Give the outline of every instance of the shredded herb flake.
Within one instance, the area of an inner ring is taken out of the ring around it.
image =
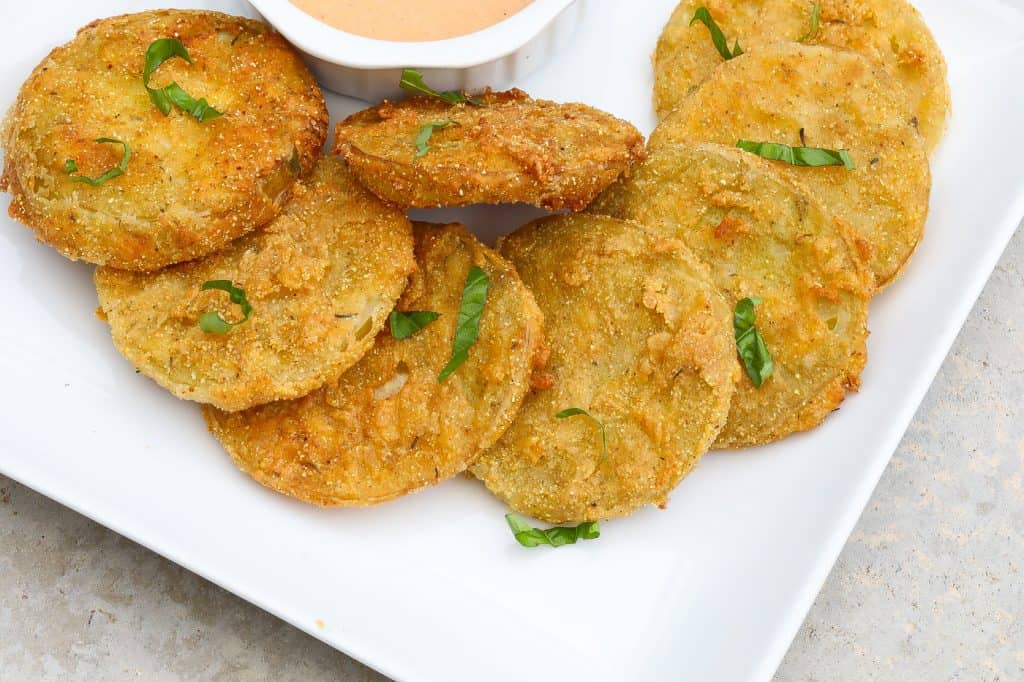
[[[847,150],[833,150],[810,147],[792,147],[784,144],[768,142],[756,142],[744,140],[739,140],[736,145],[740,149],[757,155],[765,159],[784,162],[794,166],[811,167],[844,166],[847,170],[854,170],[856,166]]]
[[[219,290],[227,292],[232,303],[240,306],[243,316],[240,321],[232,323],[223,319],[219,313],[212,311],[204,313],[199,320],[199,326],[205,333],[220,334],[227,334],[232,328],[248,321],[253,311],[248,301],[244,290],[234,286],[230,280],[210,280],[201,285],[201,290]]]
[[[486,272],[474,265],[468,273],[462,297],[451,357],[448,363],[439,375],[438,381],[443,382],[461,366],[469,358],[469,350],[478,338],[480,320],[486,301],[489,284],[489,277]]]
[[[554,547],[575,544],[579,539],[588,540],[596,539],[600,537],[599,523],[595,521],[583,523],[575,527],[558,527],[544,530],[532,527],[524,518],[514,513],[506,514],[506,520],[516,539],[523,547],[531,548],[543,545]]]
[[[449,104],[459,104],[464,103],[476,106],[482,106],[483,102],[479,98],[466,95],[457,91],[449,91],[439,92],[426,85],[421,72],[411,69],[404,69],[400,81],[400,87],[408,91],[440,99]]]
[[[204,99],[196,100],[185,92],[177,83],[173,82],[162,88],[151,88],[149,83],[152,75],[165,61],[174,57],[180,57],[191,65],[193,62],[187,50],[179,40],[170,38],[163,38],[153,42],[146,50],[143,82],[152,102],[165,116],[170,114],[173,105],[183,110],[201,123],[220,117],[223,114],[214,108]]]
[[[814,3],[812,8],[811,25],[807,33],[798,39],[798,42],[805,43],[816,36],[820,27],[820,23],[821,5],[818,3]]]
[[[756,322],[755,307],[763,303],[762,299],[754,297],[741,300],[737,303],[734,314],[734,330],[738,352],[748,375],[756,387],[760,388],[764,383],[774,372],[774,365],[772,357],[760,333],[755,326]]]
[[[560,412],[555,415],[556,419],[564,419],[576,416],[585,416],[598,426],[601,434],[602,446],[602,455],[601,460],[602,464],[607,458],[608,454],[607,436],[605,425],[598,419],[586,410],[579,408],[569,408]]]
[[[395,310],[390,314],[389,321],[392,337],[398,340],[403,340],[410,337],[440,317],[438,313],[430,311],[415,311],[403,312]]]
[[[703,23],[709,30],[714,46],[722,57],[727,61],[739,56],[744,53],[737,39],[734,44],[734,48],[730,51],[727,40],[724,34],[712,17],[709,10],[705,6],[701,6],[696,11],[688,26],[692,26],[698,22]]]
[[[424,156],[430,151],[429,141],[436,130],[441,130],[453,126],[458,126],[459,122],[449,120],[448,121],[428,123],[422,126],[417,137],[416,142],[417,153],[414,157],[419,158]]]
[[[77,162],[73,159],[66,159],[65,164],[65,169],[72,181],[88,184],[94,187],[102,185],[112,179],[122,175],[126,172],[132,153],[129,144],[118,139],[102,137],[94,141],[101,144],[108,143],[121,145],[123,149],[122,158],[118,165],[111,168],[95,178],[78,175],[72,175],[79,172]]]

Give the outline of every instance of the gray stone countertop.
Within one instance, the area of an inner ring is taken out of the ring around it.
[[[1024,328],[1024,230],[1014,238],[778,672],[776,680],[1024,680]],[[149,680],[318,680],[381,681],[385,678],[187,571],[6,478],[0,477],[0,678],[7,680],[91,680],[135,678]]]

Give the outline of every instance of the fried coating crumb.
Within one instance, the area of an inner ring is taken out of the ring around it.
[[[308,173],[318,157],[326,137],[328,118],[323,96],[309,72],[281,36],[262,23],[214,12],[163,10],[102,19],[83,27],[72,41],[50,52],[22,87],[3,127],[4,169],[1,187],[12,194],[10,215],[35,231],[37,238],[69,258],[136,271],[148,271],[206,255],[272,220],[281,210],[297,177]],[[171,37],[181,40],[195,64],[176,58],[166,61],[153,76],[152,85],[160,88],[174,81],[196,99],[204,98],[224,116],[201,123],[177,108],[165,117],[149,99],[142,78],[146,50],[155,39]],[[119,145],[95,143],[104,136],[129,143],[132,155],[125,174],[97,187],[71,181],[64,164],[69,158],[77,162],[81,174],[94,178],[120,162],[122,150]]]
[[[470,470],[515,510],[554,524],[625,516],[649,504],[661,504],[714,441],[725,422],[739,371],[728,306],[710,279],[710,273],[679,241],[651,234],[638,224],[586,214],[551,217],[530,224],[502,240],[500,249],[518,269],[544,313],[551,352],[547,370],[553,378],[551,389],[530,394],[508,432]],[[600,431],[589,418],[556,419],[556,414],[568,408],[586,409],[606,426],[609,454],[603,459]]]
[[[545,358],[542,314],[512,266],[457,225],[435,226],[416,224],[418,269],[397,308],[441,313],[439,318],[406,340],[395,340],[386,329],[366,356],[334,382],[304,398],[231,414],[207,407],[203,410],[209,426],[241,469],[266,486],[305,501],[324,506],[363,506],[381,503],[460,474],[505,431],[530,387],[530,375]],[[471,347],[468,361],[442,384],[437,377],[450,356],[466,275],[474,264],[489,274],[490,282],[477,342]]]
[[[463,206],[478,203],[528,203],[553,210],[564,209],[581,210],[605,187],[645,156],[643,137],[633,125],[583,104],[561,104],[533,99],[520,90],[481,94],[482,106],[450,105],[433,98],[415,97],[399,102],[388,102],[352,115],[337,126],[334,152],[344,156],[361,182],[384,199],[415,207]],[[423,125],[451,121],[457,124],[433,131],[426,155],[417,158],[416,139]]]
[[[136,273],[100,267],[94,275],[100,304],[108,320],[115,345],[138,369],[177,396],[235,411],[272,401],[299,397],[334,379],[369,350],[414,269],[412,226],[399,208],[385,204],[357,184],[339,159],[324,157],[308,180],[299,182],[285,212],[263,230],[243,238],[212,256],[152,273]],[[205,312],[214,311],[230,322],[241,320],[241,312],[224,291],[200,291],[207,280],[229,280],[244,290],[253,310],[251,318],[222,335],[203,332],[197,321]]]

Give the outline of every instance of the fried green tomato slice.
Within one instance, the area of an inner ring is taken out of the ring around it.
[[[213,12],[164,10],[101,19],[83,28],[72,41],[54,50],[39,64],[22,87],[3,127],[4,171],[0,186],[13,195],[9,213],[34,231],[38,239],[70,258],[135,271],[148,271],[206,255],[272,220],[281,210],[297,177],[309,172],[319,155],[327,132],[328,117],[322,94],[308,71],[281,36],[262,23]],[[150,87],[162,88],[174,82],[195,100],[204,99],[223,116],[202,122],[176,106],[166,116],[152,103],[143,82],[145,57],[151,42],[174,37],[186,47],[193,65],[178,56],[165,61],[151,76]],[[73,178],[95,178],[122,162],[123,150],[119,144],[96,142],[101,138],[117,139],[130,146],[131,155],[123,174],[94,187]],[[68,161],[77,165],[77,172],[69,172]]]
[[[583,104],[560,104],[531,98],[520,90],[480,94],[481,107],[466,103],[451,105],[433,98],[415,97],[399,102],[388,102],[354,114],[337,126],[334,152],[343,155],[360,181],[382,198],[409,206],[422,208],[523,202],[554,210],[561,209],[582,210],[601,191],[644,155],[644,138],[633,125]],[[426,125],[432,133],[423,147],[417,143]]]
[[[395,339],[387,329],[378,336],[372,351],[335,381],[302,399],[271,404],[242,412],[228,413],[207,407],[203,410],[209,427],[241,469],[266,486],[287,495],[321,506],[366,506],[385,502],[450,478],[462,472],[505,431],[529,389],[535,365],[544,359],[543,319],[535,301],[510,264],[458,226],[416,225],[416,256],[418,268],[398,305],[399,312],[436,312],[439,317],[406,339]],[[451,356],[466,279],[474,265],[488,275],[486,300],[479,322],[479,337],[470,349],[468,360],[442,382],[438,377]]]
[[[659,117],[664,118],[680,104],[692,87],[699,85],[723,60],[711,41],[707,28],[702,24],[689,25],[697,9],[705,4],[731,44],[736,40],[748,52],[755,52],[772,43],[803,40],[804,44],[833,46],[858,52],[884,68],[906,94],[911,111],[930,151],[935,148],[944,134],[951,106],[946,64],[942,52],[918,11],[905,0],[817,0],[821,14],[817,30],[812,32],[814,0],[683,0],[676,9],[660,37],[655,54],[655,104]]]
[[[757,326],[773,359],[774,373],[759,389],[744,372],[732,402],[728,420],[714,447],[733,448],[769,443],[818,425],[844,400],[847,390],[856,390],[866,359],[867,315],[873,279],[860,260],[848,227],[801,189],[776,174],[770,163],[737,149],[716,145],[677,145],[659,149],[627,179],[615,185],[597,200],[590,210],[642,222],[658,234],[682,240],[710,268],[714,280],[732,306],[746,298],[759,298],[764,302],[755,309]]]
[[[551,351],[546,374],[536,385],[549,388],[530,394],[508,432],[470,470],[514,510],[553,523],[588,521],[625,516],[653,503],[660,505],[709,448],[725,423],[738,374],[730,311],[706,269],[679,240],[653,235],[637,224],[606,217],[583,214],[551,217],[529,224],[503,240],[500,250],[517,268],[543,311]],[[584,409],[589,416],[564,412]]]
[[[414,270],[412,226],[399,208],[387,205],[359,186],[338,159],[324,157],[309,178],[298,183],[284,213],[264,229],[239,240],[207,258],[170,267],[155,273],[137,273],[101,267],[94,274],[100,306],[118,350],[140,371],[180,398],[212,404],[226,410],[238,410],[273,401],[300,397],[336,378],[368,351]],[[209,281],[225,281],[242,290],[252,310],[248,320],[226,291],[202,288]],[[205,332],[199,321],[210,312],[235,325],[222,333]]]
[[[713,142],[731,146],[742,140],[848,151],[856,168],[793,166],[780,161],[772,164],[780,176],[806,186],[808,193],[848,223],[858,236],[858,247],[881,288],[897,278],[922,238],[928,211],[931,182],[929,163],[922,138],[912,124],[892,79],[865,58],[853,52],[794,44],[776,44],[725,62],[653,132],[649,146],[652,151],[676,142]]]

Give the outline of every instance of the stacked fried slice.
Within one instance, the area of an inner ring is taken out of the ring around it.
[[[434,93],[411,71],[418,97],[371,106],[338,124],[333,157],[320,157],[328,123],[321,91],[281,37],[260,23],[208,12],[148,12],[95,22],[47,58],[26,82],[3,129],[4,187],[13,194],[11,213],[66,256],[99,264],[94,281],[116,346],[135,367],[177,396],[202,403],[206,422],[240,469],[271,489],[322,506],[363,506],[385,502],[469,471],[514,510],[554,523],[597,521],[661,505],[707,451],[767,444],[821,424],[858,385],[867,358],[868,302],[904,270],[923,235],[931,186],[928,156],[944,130],[950,100],[942,56],[916,11],[901,0],[724,0],[709,7],[683,0],[657,45],[655,102],[662,121],[647,144],[634,125],[587,106],[538,100],[520,92]],[[411,224],[407,209],[517,202],[567,213],[531,222],[488,249],[461,225]]]
[[[734,146],[741,140],[848,151],[853,167],[808,167],[775,163],[776,172],[792,182],[805,185],[810,193],[852,226],[879,287],[891,283],[904,268],[923,235],[932,181],[923,137],[918,133],[897,82],[859,54],[827,47],[778,42],[723,63],[658,126],[648,143],[652,151],[675,142],[715,142]]]
[[[689,92],[712,74],[723,61],[703,26],[691,23],[698,9],[704,5],[731,45],[737,43],[747,52],[757,52],[774,43],[786,42],[829,46],[859,53],[884,70],[897,82],[892,94],[905,98],[915,126],[919,128],[929,150],[935,149],[945,130],[950,111],[950,94],[943,55],[919,12],[905,0],[714,0],[685,0],[678,5],[659,39],[654,57],[655,71],[655,107],[660,118],[664,118],[677,108]],[[832,80],[835,89],[842,91],[846,85],[840,80]]]
[[[370,349],[415,268],[411,225],[402,210],[382,202],[356,183],[340,159],[322,158],[309,178],[299,182],[282,214],[265,227],[200,260],[180,264],[152,273],[138,273],[103,267],[96,270],[95,279],[101,310],[109,323],[114,343],[136,368],[179,397],[213,405],[226,410],[239,410],[273,401],[299,397],[337,377]],[[224,291],[202,287],[210,281],[228,281],[245,293],[252,316],[226,333],[210,333],[196,321],[214,312],[226,321],[237,321],[243,314]]]
[[[407,339],[395,339],[389,331],[378,335],[372,350],[338,379],[300,400],[281,402],[233,414],[208,407],[204,412],[211,429],[242,469],[267,486],[307,501],[326,506],[361,506],[383,502],[460,474],[504,433],[529,390],[532,373],[544,357],[543,318],[531,294],[507,261],[480,243],[461,226],[434,226],[421,224],[416,227],[416,271],[398,305],[400,312],[430,311],[439,317]],[[438,381],[449,357],[459,320],[464,283],[474,267],[485,273],[488,284],[486,301],[479,323],[479,338],[466,362],[444,381]]]
[[[843,399],[848,389],[856,387],[866,360],[867,308],[873,289],[872,278],[861,261],[849,228],[808,194],[777,173],[771,163],[735,148],[707,144],[666,146],[653,153],[647,163],[603,195],[590,210],[640,221],[665,237],[679,239],[710,267],[714,282],[732,304],[750,297],[763,300],[757,311],[758,326],[774,361],[774,374],[759,388],[748,377],[740,382],[726,425],[715,443],[720,448],[742,447],[775,441],[791,433],[819,425]]]

